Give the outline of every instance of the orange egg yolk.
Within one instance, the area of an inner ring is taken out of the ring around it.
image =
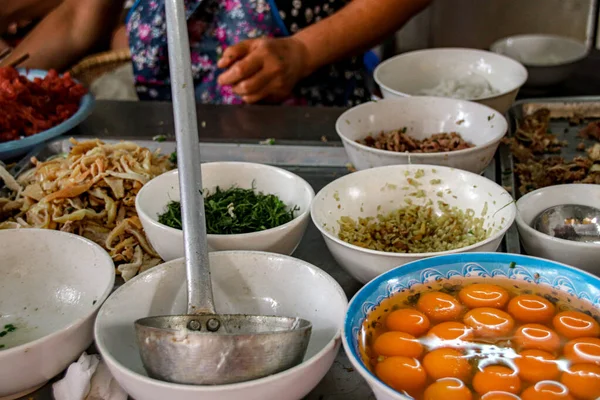
[[[473,329],[468,327],[464,324],[459,322],[444,322],[432,327],[427,334],[427,345],[434,348],[441,347],[461,347],[465,342],[472,341],[474,337]]]
[[[578,338],[580,339],[575,339],[569,342],[564,346],[563,353],[565,357],[573,363],[588,363],[598,365],[600,366],[600,339],[596,338]]]
[[[471,392],[462,381],[454,378],[445,378],[436,381],[425,389],[423,400],[471,400],[473,397]]]
[[[493,308],[483,307],[485,308],[477,308],[470,311],[464,316],[463,321],[467,326],[473,328],[476,336],[481,337],[506,337],[513,331],[515,323],[512,317],[506,312]]]
[[[514,340],[520,350],[535,349],[553,353],[557,352],[560,347],[560,338],[556,333],[546,326],[539,324],[525,324],[518,328],[514,336]]]
[[[418,310],[425,314],[432,320],[437,322],[454,320],[459,317],[463,310],[462,305],[452,296],[448,294],[440,292],[430,292],[421,295],[417,303]]]
[[[568,388],[570,393],[577,398],[583,400],[596,400],[600,398],[600,366],[589,364],[578,364],[568,367],[570,368],[561,375],[561,382]]]
[[[412,335],[418,337],[426,333],[430,326],[430,322],[426,315],[416,310],[410,309],[400,309],[390,313],[386,319],[386,327],[390,330],[404,332]]]
[[[574,339],[582,337],[596,337],[600,336],[600,325],[592,317],[580,312],[574,311],[566,311],[558,314],[553,318],[553,326],[557,333],[569,339]]]
[[[573,397],[569,393],[568,387],[558,382],[552,381],[541,381],[526,389],[521,395],[521,400],[573,400]]]
[[[506,367],[497,365],[493,365],[484,368],[475,374],[472,384],[475,391],[480,395],[494,391],[504,391],[509,393],[518,394],[521,390],[521,382],[516,371]]]
[[[375,373],[386,384],[398,391],[415,391],[424,388],[427,377],[424,369],[418,360],[406,357],[390,357],[376,364]]]
[[[516,320],[526,323],[543,323],[548,322],[553,318],[555,311],[555,306],[543,297],[535,295],[519,295],[510,300],[507,310]]]
[[[462,289],[459,293],[459,298],[462,303],[471,309],[481,307],[504,308],[509,299],[509,295],[507,291],[499,286],[488,284],[472,284]]]
[[[526,382],[533,383],[548,380],[555,380],[559,378],[560,374],[560,370],[555,357],[551,354],[547,352],[539,350],[523,350],[514,361],[518,368],[518,372],[521,379]]]
[[[415,337],[409,334],[403,332],[389,331],[382,334],[374,340],[373,348],[378,355],[390,357],[393,356],[401,356],[415,358],[419,358],[423,351],[423,347]]]
[[[466,382],[470,377],[472,368],[471,365],[462,352],[451,348],[441,348],[427,353],[423,359],[423,365],[429,376],[434,380],[445,378],[456,378]]]

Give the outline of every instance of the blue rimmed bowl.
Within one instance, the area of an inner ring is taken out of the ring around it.
[[[343,346],[355,369],[360,373],[370,386],[378,400],[404,400],[408,398],[383,383],[365,366],[360,355],[358,336],[366,317],[384,300],[397,293],[418,286],[435,282],[440,279],[457,280],[464,278],[479,278],[483,280],[500,279],[545,285],[566,293],[570,298],[576,298],[591,304],[589,308],[598,318],[600,314],[600,278],[571,266],[539,258],[505,253],[467,253],[440,256],[412,262],[384,273],[366,284],[350,301],[344,324],[343,339]]]
[[[23,155],[38,145],[66,133],[81,123],[92,113],[95,102],[92,94],[88,93],[81,98],[78,111],[68,119],[50,129],[38,133],[21,139],[0,143],[0,160],[9,160]],[[47,71],[30,69],[28,70],[19,70],[19,72],[30,80],[37,78],[43,78],[47,75]]]

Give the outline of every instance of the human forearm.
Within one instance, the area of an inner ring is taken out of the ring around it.
[[[10,24],[26,20],[32,20],[40,18],[46,15],[59,5],[63,0],[0,0],[0,33],[4,33]]]
[[[27,36],[2,64],[6,64],[26,53],[29,54],[29,59],[21,65],[24,67],[46,69],[52,68],[61,70],[69,67],[102,41],[109,41],[111,31],[116,25],[119,12],[122,6],[122,0],[66,0],[39,23],[33,31]]]
[[[359,52],[368,49],[395,32],[413,16],[427,6],[432,0],[353,0],[345,7],[333,15],[291,36],[301,42],[307,50],[306,70],[304,74],[308,75],[322,67]]]

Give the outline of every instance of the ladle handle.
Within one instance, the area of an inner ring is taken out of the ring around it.
[[[165,0],[166,10],[168,49],[174,117],[181,202],[188,299],[188,314],[215,313],[210,273],[202,184],[201,167],[194,86],[191,70],[191,61],[187,22],[183,0]]]

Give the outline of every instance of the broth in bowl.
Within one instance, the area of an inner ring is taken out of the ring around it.
[[[582,301],[576,301],[563,292],[539,284],[499,279],[484,280],[473,278],[458,281],[450,279],[404,291],[387,298],[367,316],[359,336],[361,355],[365,364],[380,379],[394,389],[413,398],[426,400],[492,398],[497,392],[521,396],[522,400],[549,399],[597,399],[600,395],[600,324],[592,315],[592,306]],[[553,393],[551,397],[545,397],[549,392]]]
[[[368,383],[378,400],[459,400],[463,399],[484,400],[532,400],[561,399],[584,400],[600,398],[600,278],[570,266],[543,259],[514,254],[498,253],[467,253],[438,256],[409,263],[380,275],[365,285],[350,302],[344,327],[343,344],[352,364]]]

